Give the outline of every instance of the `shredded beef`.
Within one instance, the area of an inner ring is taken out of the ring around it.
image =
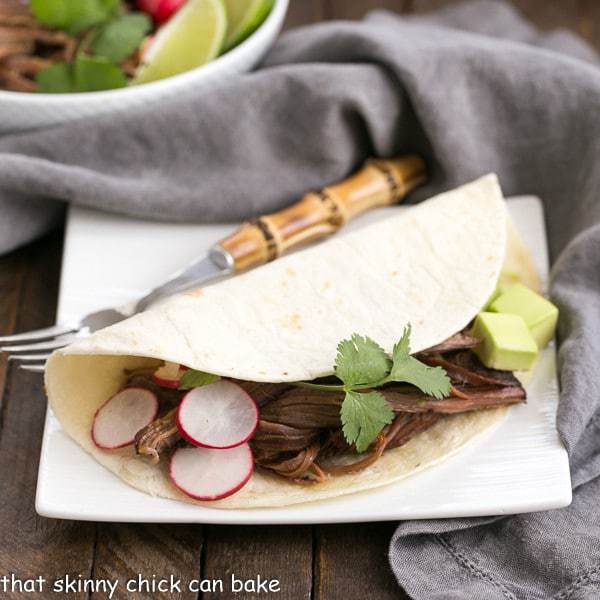
[[[135,444],[136,452],[140,455],[149,457],[152,463],[157,464],[160,458],[160,453],[177,445],[182,439],[175,418],[176,409],[173,409],[163,416],[155,420],[147,426],[140,430],[135,437]]]
[[[425,355],[444,353],[452,351],[471,349],[475,347],[480,341],[479,339],[472,336],[467,330],[463,330],[444,341],[434,346],[422,351],[418,355],[420,359]]]
[[[253,399],[259,407],[261,407],[277,398],[286,391],[292,388],[292,384],[286,383],[269,383],[253,382],[238,380],[233,380],[245,390]]]
[[[261,418],[274,422],[301,428],[338,428],[340,424],[339,412],[344,397],[344,393],[334,393],[309,389],[301,387],[295,387],[286,392],[276,399],[265,405],[261,410]]]
[[[489,386],[475,386],[471,387],[461,386],[453,389],[461,395],[453,395],[440,401],[428,396],[417,390],[408,391],[391,388],[384,390],[384,396],[395,412],[408,413],[415,413],[432,412],[446,414],[452,414],[490,408],[497,406],[520,403],[525,401],[525,390],[520,386],[508,386],[504,387],[487,385]]]
[[[346,458],[357,450],[346,442],[341,428],[340,409],[344,396],[343,392],[329,392],[291,385],[237,381],[261,407],[259,424],[250,442],[256,465],[295,482],[307,484],[322,481],[329,476],[360,471],[374,464],[386,449],[400,447],[448,415],[525,402],[526,392],[512,372],[487,369],[470,349],[478,342],[464,331],[442,343],[419,354],[421,360],[432,366],[442,366],[452,381],[451,395],[441,401],[428,396],[415,387],[407,384],[389,384],[380,390],[396,415],[393,422],[383,430],[369,448],[352,463]],[[136,435],[136,451],[156,462],[162,453],[182,442],[175,420],[176,409],[184,392],[161,387],[152,380],[150,371],[131,372],[126,385],[143,387],[156,393],[161,403],[160,417],[143,429]]]
[[[375,463],[385,450],[401,446],[448,415],[525,402],[527,393],[511,372],[487,369],[470,349],[478,342],[464,331],[448,340],[420,354],[419,358],[432,366],[443,366],[453,383],[450,397],[440,400],[430,397],[411,385],[391,384],[380,390],[397,415],[391,425],[385,428],[368,450],[353,463],[341,462],[339,457],[355,449],[347,444],[342,433],[339,413],[344,393],[334,393],[298,387],[290,389],[261,408],[261,418],[266,420],[274,427],[275,423],[290,429],[293,435],[266,436],[262,433],[251,440],[256,462],[260,466],[297,481],[312,482],[321,480],[323,476],[361,471]],[[307,436],[305,449],[310,448],[310,453],[299,450],[303,435]]]
[[[520,386],[520,383],[512,372],[490,369],[484,366],[473,352],[469,351],[460,351],[443,355],[439,354],[428,356],[423,356],[421,360],[431,366],[440,366],[445,369],[454,384],[479,385]]]

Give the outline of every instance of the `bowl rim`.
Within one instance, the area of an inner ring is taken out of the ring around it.
[[[147,93],[176,85],[181,85],[198,77],[208,77],[213,73],[235,62],[245,53],[250,53],[259,47],[263,38],[268,36],[271,31],[276,32],[282,24],[288,8],[289,0],[274,0],[273,6],[267,18],[248,37],[235,47],[213,60],[188,71],[160,80],[140,85],[93,92],[59,93],[61,94],[21,92],[0,89],[0,100],[11,100],[34,105],[58,103],[77,103],[83,101],[105,100],[110,95],[118,94],[123,97]]]

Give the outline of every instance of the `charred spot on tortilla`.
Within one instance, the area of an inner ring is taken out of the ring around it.
[[[198,298],[204,294],[204,292],[203,288],[197,288],[199,289],[194,289],[183,293],[187,296],[194,298]]]

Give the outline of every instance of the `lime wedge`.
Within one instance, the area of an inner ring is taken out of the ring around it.
[[[226,10],[222,0],[188,0],[176,14],[165,25],[160,28],[145,55],[142,64],[133,80],[134,84],[146,83],[166,78],[195,68],[208,62],[217,57],[222,49],[227,29],[227,21]]]
[[[224,50],[228,50],[238,44],[249,36],[262,23],[273,7],[274,0],[224,0],[227,12],[228,26],[228,31],[224,45]]]

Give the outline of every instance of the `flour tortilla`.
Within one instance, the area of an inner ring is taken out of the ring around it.
[[[493,291],[504,261],[509,260],[513,273],[522,272],[526,281],[535,280],[535,270],[514,229],[510,231],[505,204],[495,175],[488,175],[474,182],[438,196],[385,221],[290,256],[224,282],[173,298],[163,305],[101,331],[51,355],[46,371],[46,386],[50,404],[67,433],[102,464],[132,486],[151,494],[198,504],[169,483],[164,464],[154,466],[136,456],[132,447],[114,451],[101,451],[91,441],[90,430],[95,411],[125,383],[124,369],[159,364],[163,360],[180,363],[195,369],[246,380],[274,382],[308,380],[331,373],[338,342],[356,332],[371,336],[389,352],[409,321],[412,325],[411,350],[415,352],[437,344],[468,325]],[[503,408],[447,417],[400,448],[388,451],[371,467],[358,473],[338,476],[313,486],[301,486],[258,470],[243,489],[230,498],[209,504],[214,507],[247,508],[290,505],[353,493],[397,481],[450,456],[478,434],[497,423],[507,411]]]

